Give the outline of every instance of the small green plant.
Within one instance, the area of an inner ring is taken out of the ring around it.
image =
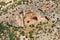
[[[29,27],[34,27],[34,24],[30,24],[32,25],[29,25]]]
[[[48,22],[43,22],[43,24],[48,24]]]
[[[25,34],[24,30],[23,32],[22,30],[20,34],[24,36]]]
[[[51,26],[52,28],[56,26],[57,25],[53,24]]]
[[[36,25],[36,28],[41,28],[41,25]]]
[[[34,37],[32,37],[33,31],[30,31],[29,33],[29,37],[32,38]]]
[[[53,24],[55,21],[52,21]]]
[[[21,3],[21,1],[17,1],[19,2],[16,4],[20,5]]]
[[[47,31],[50,33],[52,33],[52,30],[50,29]]]
[[[4,2],[0,2],[0,5],[6,5],[6,3]]]

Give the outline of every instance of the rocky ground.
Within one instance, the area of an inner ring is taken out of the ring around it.
[[[14,0],[14,2],[11,2],[11,1],[7,3],[3,2],[0,2],[0,40],[60,40],[60,0]]]

